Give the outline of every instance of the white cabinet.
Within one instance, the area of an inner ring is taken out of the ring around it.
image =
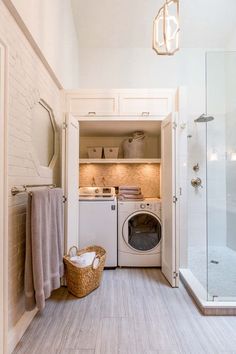
[[[72,114],[78,116],[86,116],[90,117],[103,116],[113,116],[119,114],[118,105],[118,96],[108,92],[106,93],[95,92],[87,93],[82,93],[78,92],[78,93],[68,95],[66,104],[67,106],[67,110]]]
[[[158,91],[151,93],[140,92],[135,90],[131,93],[120,93],[120,115],[124,116],[136,116],[147,117],[154,116],[159,117],[157,116],[165,117],[171,112],[172,106],[172,97],[170,92],[163,93]]]
[[[108,120],[108,116],[113,120],[162,120],[170,114],[173,110],[174,104],[175,90],[171,89],[121,89],[99,90],[92,90],[83,89],[76,91],[65,91],[66,102],[65,106],[66,112],[70,113],[75,116],[79,117],[79,120]]]

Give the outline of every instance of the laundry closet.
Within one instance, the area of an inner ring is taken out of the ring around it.
[[[79,151],[79,184],[81,187],[90,186],[112,186],[117,187],[121,185],[140,185],[144,197],[160,197],[160,175],[161,153],[161,121],[104,121],[83,121],[79,123],[80,128]],[[134,158],[125,158],[124,146],[128,139],[132,139],[132,134],[137,131],[144,131],[144,137],[141,142],[143,150],[142,157]],[[89,159],[90,149],[95,150]]]
[[[90,239],[90,243],[96,242],[92,236],[94,232],[89,221],[93,219],[92,223],[97,223],[97,233],[104,224],[101,220],[107,220],[105,229],[100,230],[106,241],[110,235],[115,235],[106,246],[109,250],[108,254],[113,254],[113,259],[109,259],[107,266],[161,266],[164,274],[172,286],[178,286],[178,247],[176,227],[176,209],[177,205],[176,186],[176,123],[178,117],[176,110],[177,94],[176,90],[158,90],[88,90],[68,91],[65,95],[65,102],[66,120],[63,131],[63,183],[65,191],[66,237],[65,249],[75,244],[81,247],[87,246],[83,242],[80,235],[87,234],[86,238]],[[126,201],[109,199],[109,192],[114,191],[118,192],[120,186],[139,186],[144,198],[142,201]],[[143,132],[145,136],[145,142],[142,156],[127,156],[125,146],[130,140],[135,132]],[[138,226],[132,246],[128,234],[141,221],[155,231],[145,232],[145,245],[140,243],[142,232]],[[94,203],[88,202],[88,198],[82,198],[79,203],[79,190],[88,193],[88,187],[94,187],[97,193],[102,193],[103,201],[96,197]],[[105,203],[110,203],[109,208],[115,210],[114,214],[105,211]],[[114,219],[113,227],[109,221]],[[102,214],[102,205],[106,216]],[[93,215],[99,216],[94,220]],[[92,209],[99,206],[99,209]]]

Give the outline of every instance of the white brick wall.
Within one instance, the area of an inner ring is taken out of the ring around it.
[[[40,177],[36,169],[30,153],[32,141],[31,127],[32,109],[38,100],[42,98],[51,106],[54,112],[58,125],[61,124],[62,116],[60,100],[60,92],[43,65],[28,42],[1,0],[0,1],[0,37],[8,47],[9,51],[9,109],[8,124],[9,174],[9,268],[9,329],[13,328],[25,312],[23,288],[24,268],[26,203],[27,195],[22,195],[11,197],[10,190],[12,186],[26,184],[59,182],[59,169],[58,164],[55,169],[56,182],[49,179]]]

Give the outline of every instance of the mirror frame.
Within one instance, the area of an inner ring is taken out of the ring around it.
[[[58,130],[53,110],[47,103],[44,99],[40,98],[40,99],[37,103],[37,104],[41,104],[47,111],[49,115],[54,132],[54,153],[50,161],[49,166],[42,166],[39,160],[37,152],[33,143],[33,141],[30,145],[29,149],[35,166],[38,174],[41,177],[48,177],[52,178],[53,176],[53,168],[54,168],[58,158],[59,150],[58,134]]]

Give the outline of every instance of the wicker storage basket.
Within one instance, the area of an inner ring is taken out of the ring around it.
[[[105,262],[106,256],[106,251],[102,247],[96,246],[92,246],[79,250],[74,246],[69,250],[69,254],[66,256],[64,256],[65,270],[67,286],[69,291],[74,295],[79,298],[83,297],[87,295],[94,290],[99,287]],[[96,256],[94,260],[99,257],[99,264],[95,269],[94,265],[94,261],[92,265],[82,268],[79,267],[74,263],[70,261],[70,253],[73,247],[76,249],[76,255],[81,255],[87,252],[96,252]]]
[[[87,150],[88,150],[88,154],[89,158],[94,159],[98,159],[102,158],[102,152],[103,148],[101,147],[88,147]]]
[[[119,148],[120,147],[104,147],[104,155],[106,159],[115,159],[113,158],[117,159],[118,158]]]

